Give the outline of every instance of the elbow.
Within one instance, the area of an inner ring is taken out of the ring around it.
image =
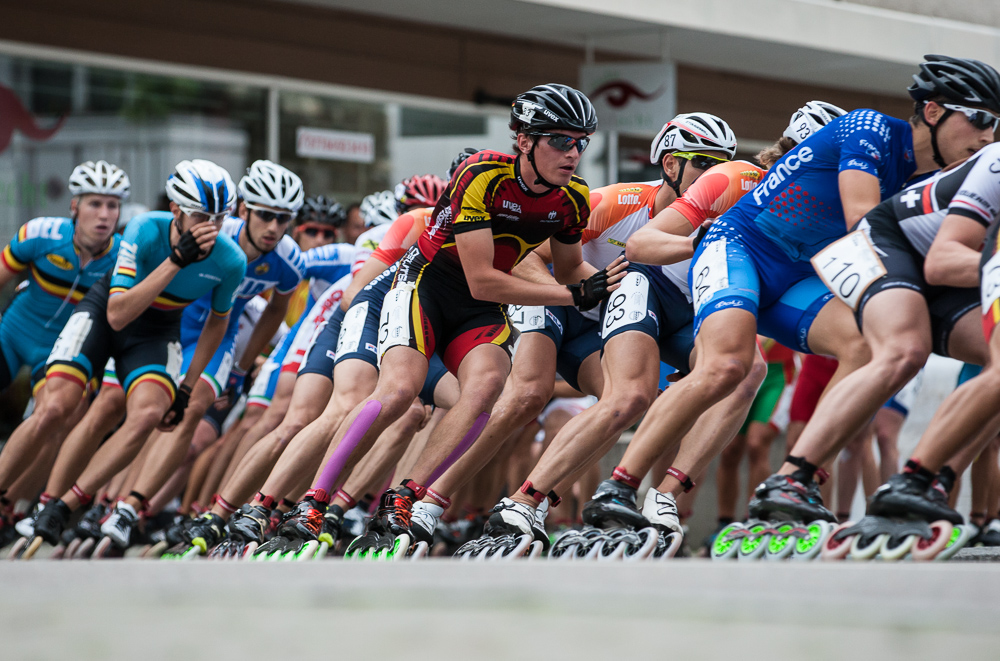
[[[129,320],[125,319],[123,315],[113,310],[109,307],[107,314],[108,325],[115,331],[120,331],[129,324]]]
[[[947,285],[948,274],[947,269],[943,267],[940,260],[931,259],[929,254],[928,258],[925,262],[924,267],[924,278],[928,285],[933,286],[942,286]]]
[[[468,282],[470,292],[473,298],[483,301],[500,302],[496,295],[496,291],[489,280],[481,279],[470,279]]]
[[[639,262],[637,253],[638,249],[634,241],[632,240],[636,237],[632,237],[626,244],[625,249],[625,257],[627,261],[631,263],[635,262]]]

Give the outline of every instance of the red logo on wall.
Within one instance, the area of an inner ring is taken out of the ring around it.
[[[38,126],[36,118],[27,110],[19,98],[10,88],[0,85],[0,153],[6,150],[11,141],[14,131],[18,130],[32,140],[42,141],[50,139],[62,126],[67,116],[61,117],[52,128],[44,129]]]
[[[605,100],[612,108],[621,108],[627,105],[633,98],[648,101],[658,98],[667,90],[665,85],[650,93],[645,93],[630,82],[618,80],[605,83],[592,92],[589,96],[596,97],[605,96]]]

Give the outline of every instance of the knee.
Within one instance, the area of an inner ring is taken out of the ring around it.
[[[654,393],[648,393],[638,388],[633,388],[611,398],[609,402],[612,419],[617,420],[619,424],[617,425],[623,429],[632,424],[648,410],[654,399]]]
[[[423,405],[416,399],[406,411],[402,419],[408,430],[411,429],[415,432],[420,428],[424,421],[425,417],[425,410]]]
[[[381,406],[381,413],[388,415],[393,418],[398,418],[404,415],[417,396],[419,391],[414,389],[410,384],[404,384],[384,389],[380,388],[372,395],[372,399],[378,401]]]
[[[45,400],[44,404],[36,409],[33,414],[38,417],[37,424],[42,428],[64,425],[68,417],[72,414],[76,407],[79,401],[73,401],[68,397],[50,397]]]
[[[139,433],[149,433],[159,425],[162,420],[165,413],[161,408],[155,405],[144,405],[128,411],[126,419],[127,424],[130,420]],[[185,420],[191,413],[191,411],[185,411]]]
[[[282,448],[286,447],[291,440],[306,426],[298,419],[289,420],[287,416],[278,427],[276,431],[278,447]]]
[[[534,418],[542,411],[551,397],[552,387],[547,388],[538,383],[530,383],[517,388],[517,384],[510,384],[514,389],[512,411],[517,417]]]
[[[930,353],[930,349],[919,342],[905,342],[893,348],[882,357],[880,361],[883,365],[883,379],[895,390],[903,386],[916,375],[926,362]]]
[[[701,384],[705,391],[704,396],[711,401],[718,401],[732,392],[745,381],[750,374],[755,364],[748,364],[741,358],[734,356],[721,356],[710,361],[702,371],[702,378],[695,381]],[[752,389],[755,395],[763,378],[761,375]],[[766,374],[766,365],[763,372]]]
[[[476,378],[475,384],[463,384],[460,399],[479,409],[490,411],[503,389],[506,378],[502,373],[489,373]]]
[[[754,361],[750,368],[746,377],[739,384],[734,392],[737,397],[742,401],[749,403],[754,400],[767,374],[767,364],[762,361]]]

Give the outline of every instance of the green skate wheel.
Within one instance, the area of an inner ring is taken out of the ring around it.
[[[795,524],[785,523],[776,527],[775,533],[771,535],[767,543],[764,558],[767,560],[782,560],[786,559],[794,552],[796,537],[790,534],[796,528]]]
[[[737,522],[733,522],[724,527],[716,536],[711,545],[710,553],[712,560],[732,560],[736,559],[740,544],[743,537],[741,533],[746,532],[746,527],[743,523]]]
[[[327,554],[330,548],[330,544],[325,541],[319,543],[319,547],[316,551],[315,558],[317,560],[323,559]]]
[[[393,561],[398,561],[403,560],[406,556],[411,543],[410,536],[403,534],[396,537],[392,545],[387,553],[387,559]]]
[[[943,521],[936,521],[930,524],[931,532],[931,537],[928,539],[919,538],[913,546],[911,550],[911,555],[915,561],[929,561],[934,559],[951,541],[953,526],[949,522]]]
[[[976,535],[978,529],[972,525],[962,524],[953,527],[952,533],[948,543],[943,550],[936,555],[934,561],[942,561],[950,559],[952,557],[968,544],[969,540]]]
[[[741,541],[739,546],[738,555],[739,560],[758,560],[765,552],[771,534],[763,532],[768,528],[767,524],[762,523],[758,523],[751,526],[747,529],[747,535]]]
[[[846,535],[839,539],[837,537],[838,533],[855,525],[853,521],[847,521],[834,527],[823,544],[820,556],[823,561],[835,561],[844,560],[850,552],[855,535]]]
[[[304,543],[297,553],[293,554],[291,559],[298,561],[308,561],[314,559],[321,543],[315,540],[311,540]]]
[[[832,533],[834,526],[832,523],[822,520],[816,520],[805,526],[805,535],[795,539],[794,548],[791,556],[793,560],[811,560],[819,556],[826,541]]]

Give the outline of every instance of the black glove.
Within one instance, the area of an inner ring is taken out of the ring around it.
[[[191,393],[191,389],[185,385],[181,385],[177,389],[173,403],[163,417],[163,424],[172,426],[176,425],[183,421],[185,411],[188,405]],[[171,413],[174,413],[174,418],[168,422],[168,419]]]
[[[710,227],[705,225],[700,226],[696,235],[692,240],[693,250],[696,250],[704,237],[707,233]]]
[[[177,244],[173,247],[169,259],[181,269],[203,257],[202,253],[197,241],[189,229],[181,235]]]
[[[574,305],[581,311],[586,311],[594,308],[609,296],[607,268],[596,272],[588,278],[575,285],[568,285],[573,297]]]

